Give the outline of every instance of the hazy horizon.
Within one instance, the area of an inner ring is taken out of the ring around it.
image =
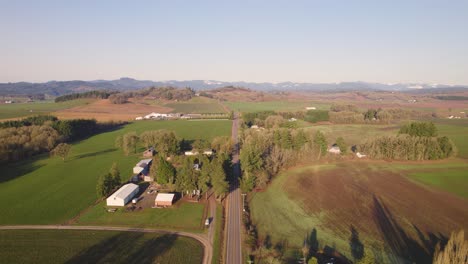
[[[30,1],[1,1],[0,33],[5,41],[0,42],[0,82],[38,82],[74,80],[112,80],[127,76],[140,80],[215,80],[229,82],[285,82],[332,83],[360,81],[382,83],[433,83],[453,85],[468,85],[468,37],[465,27],[468,23],[468,1],[441,2],[437,1],[392,1],[386,2],[362,1],[353,4],[347,1],[319,2],[299,1],[292,3],[273,1],[222,3],[214,1],[180,2],[149,1],[133,3],[124,1],[82,1],[78,2]]]

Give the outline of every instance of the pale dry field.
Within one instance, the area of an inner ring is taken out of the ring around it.
[[[138,102],[139,103],[131,101],[124,104],[112,104],[108,99],[96,101],[87,105],[79,106],[68,109],[58,111],[51,113],[61,119],[88,118],[93,118],[99,121],[128,121],[135,120],[136,117],[146,115],[152,112],[165,113],[171,112],[173,109],[168,107],[149,105]]]

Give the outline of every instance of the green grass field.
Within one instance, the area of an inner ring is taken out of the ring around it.
[[[223,249],[221,247],[222,241],[221,242],[222,237],[222,232],[223,226],[222,228],[223,220],[222,222],[223,213],[223,209],[222,205],[217,204],[216,212],[216,216],[214,216],[216,219],[216,223],[214,239],[213,244],[213,253],[212,264],[217,264],[222,263],[222,259],[221,258],[222,254],[221,250]]]
[[[115,149],[114,144],[116,137],[130,131],[136,131],[140,133],[146,130],[166,129],[175,131],[178,137],[190,140],[201,138],[210,139],[219,135],[231,135],[231,121],[223,120],[214,120],[193,122],[180,120],[181,121],[144,121],[132,123],[119,130],[100,134],[73,144],[70,155],[65,162],[58,158],[50,158],[46,155],[42,155],[35,158],[12,164],[6,164],[1,166],[0,191],[0,198],[5,205],[0,216],[0,224],[39,224],[62,223],[72,218],[96,201],[96,183],[98,178],[109,170],[113,162],[117,162],[120,169],[123,180],[131,177],[131,170],[136,162],[140,159],[140,155],[124,156],[121,150]]]
[[[197,241],[193,239],[179,236],[147,233],[104,231],[64,230],[1,230],[0,235],[0,263],[34,263],[38,264],[67,263],[152,263],[169,264],[202,263],[203,255],[203,246]]]
[[[269,110],[274,111],[284,111],[282,112],[291,111],[305,111],[305,107],[311,106],[315,106],[319,110],[328,110],[331,104],[327,104],[318,102],[306,102],[284,101],[276,101],[254,102],[234,102],[228,101],[222,103],[224,104],[234,111],[247,112],[265,111]]]
[[[77,220],[77,225],[93,225],[147,227],[152,228],[159,228],[200,232],[203,228],[203,216],[204,204],[192,203],[183,203],[178,207],[159,209],[146,208],[141,211],[128,212],[121,208],[115,213],[107,213],[105,206],[105,202],[102,202],[92,208]]]
[[[468,161],[461,159],[453,159],[436,163],[426,163],[423,165],[415,163],[409,164],[395,164],[389,169],[391,169],[397,172],[403,172],[406,176],[415,181],[437,189],[443,190],[468,199]]]
[[[87,104],[93,100],[90,99],[77,99],[79,100],[74,100],[57,103],[50,100],[46,101],[42,101],[30,103],[0,104],[0,119],[6,119],[22,117],[33,115],[43,114],[47,114],[51,112],[70,108],[78,106]]]
[[[457,147],[458,151],[458,156],[462,158],[468,158],[468,141],[467,137],[468,133],[468,120],[463,119],[461,120],[439,120],[434,123],[438,126],[437,127],[440,135],[447,136],[454,142]]]
[[[175,113],[222,113],[226,112],[224,108],[219,104],[217,100],[204,97],[195,97],[190,100],[166,104],[163,106],[173,108],[172,112]]]

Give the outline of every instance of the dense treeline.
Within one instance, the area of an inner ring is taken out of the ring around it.
[[[426,112],[408,109],[394,108],[396,109],[384,109],[380,108],[376,109],[368,109],[364,112],[361,112],[356,106],[352,105],[332,105],[330,109],[329,116],[331,122],[336,123],[343,123],[347,124],[358,123],[388,123],[396,120],[415,119],[429,119],[434,117],[434,114]]]
[[[180,101],[186,101],[190,99],[195,96],[195,91],[189,87],[185,88],[165,87],[152,87],[145,89],[141,90],[118,93],[113,94],[108,97],[111,103],[116,104],[123,104],[127,102],[131,98],[141,98],[145,97],[149,99],[175,100]]]
[[[96,91],[91,91],[80,93],[76,93],[60,96],[56,98],[55,97],[55,102],[62,102],[67,101],[84,98],[106,99],[111,95],[116,93],[118,92],[112,91],[100,91],[94,90]]]
[[[365,153],[370,157],[376,159],[407,160],[432,160],[443,159],[452,156],[454,153],[454,146],[448,137],[436,137],[438,133],[435,125],[431,122],[413,122],[400,127],[399,136],[389,137],[379,137],[371,140],[359,146],[359,150]]]
[[[122,123],[99,123],[95,120],[80,119],[66,120],[59,120],[53,116],[34,116],[19,120],[0,123],[0,162],[6,162],[19,160],[37,154],[50,151],[58,144],[64,142],[68,142],[83,139],[90,136],[113,128],[122,125]]]
[[[250,127],[251,126],[258,123],[263,121],[270,116],[275,115],[277,114],[273,111],[260,111],[258,112],[247,112],[242,114],[242,118],[245,124]]]
[[[359,151],[364,153],[371,158],[376,159],[403,160],[432,160],[443,159],[451,156],[454,152],[454,147],[451,141],[446,137],[414,137],[405,135],[391,137],[391,136],[380,137],[371,140],[359,146]]]
[[[407,134],[411,136],[428,137],[433,137],[437,136],[437,129],[433,122],[412,122],[412,123],[405,125],[401,127],[399,133],[402,134]]]
[[[218,154],[222,153],[231,154],[233,147],[232,140],[228,137],[216,137],[210,142],[203,140],[188,141],[184,139],[179,139],[173,131],[162,129],[158,130],[146,131],[139,135],[135,132],[129,132],[116,138],[115,143],[116,147],[121,148],[126,155],[137,152],[138,146],[142,146],[146,148],[153,147],[157,152],[159,154],[165,157],[180,155],[182,151],[189,150],[199,151],[200,153],[207,149],[212,149]]]
[[[32,126],[14,127],[0,129],[0,163],[19,160],[43,152],[52,150],[59,141],[60,143],[61,137],[57,131],[51,127],[46,125],[41,126],[31,125]]]
[[[24,118],[20,120],[14,120],[2,122],[0,122],[0,128],[6,128],[28,126],[34,125],[39,126],[43,125],[46,122],[55,122],[58,120],[57,117],[49,115],[40,115],[36,116],[33,116]]]
[[[443,100],[468,100],[468,96],[449,95],[445,96],[435,96],[436,99]]]
[[[240,156],[243,172],[243,176],[241,186],[245,191],[249,191],[255,188],[264,188],[269,181],[273,177],[282,169],[305,160],[315,159],[319,159],[326,154],[328,144],[325,135],[319,131],[313,132],[300,129],[296,130],[284,128],[266,130],[259,132],[248,130],[244,131]]]

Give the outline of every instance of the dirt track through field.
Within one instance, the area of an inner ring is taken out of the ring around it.
[[[295,200],[300,201],[306,211],[313,215],[321,214],[321,222],[324,227],[344,236],[349,236],[351,227],[355,229],[364,237],[380,238],[395,253],[407,259],[430,260],[430,254],[439,240],[444,241],[452,232],[462,228],[468,231],[468,202],[452,194],[436,190],[411,182],[405,177],[396,173],[365,166],[356,166],[352,167],[348,165],[318,172],[308,170],[287,179],[284,185],[289,197]]]

